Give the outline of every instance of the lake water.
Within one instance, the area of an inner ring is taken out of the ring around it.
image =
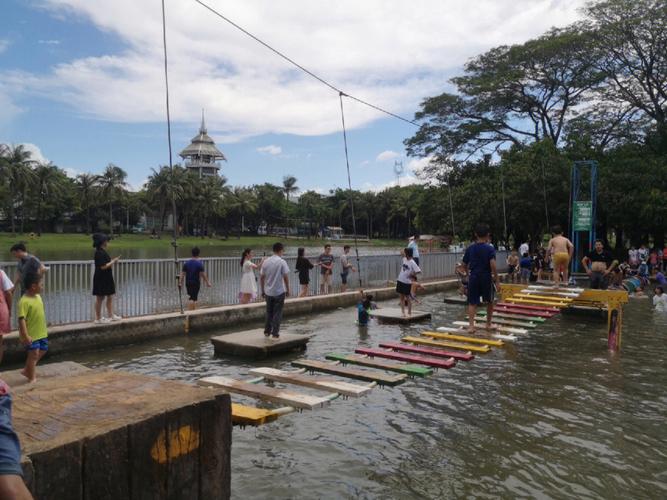
[[[427,378],[411,380],[395,388],[377,388],[361,399],[335,400],[326,408],[291,414],[260,428],[233,429],[232,486],[233,498],[606,498],[667,498],[667,317],[653,314],[647,299],[635,299],[626,307],[622,353],[613,355],[606,350],[605,321],[585,316],[559,315],[511,345]],[[50,361],[72,360],[94,367],[109,367],[190,382],[207,375],[226,375],[245,379],[249,368],[260,365],[287,368],[294,355],[257,363],[215,357],[207,333],[85,354],[52,357]],[[352,352],[358,345],[371,346],[423,330],[427,324],[402,326],[372,324],[366,333],[355,327],[352,308],[284,321],[286,332],[315,333],[304,356],[320,360],[328,352]],[[434,312],[432,326],[440,326],[465,316],[461,307],[442,303],[442,294],[426,297],[422,306]],[[255,404],[246,398],[233,396],[235,401]]]

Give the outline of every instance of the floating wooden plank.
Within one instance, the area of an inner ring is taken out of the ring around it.
[[[580,293],[584,292],[585,288],[565,287],[546,286],[538,285],[531,285],[527,288],[530,290],[536,290],[555,291],[553,290],[559,291],[563,291]]]
[[[513,303],[522,304],[534,305],[539,304],[545,306],[564,308],[568,306],[566,303],[556,303],[548,301],[541,299],[527,299],[519,297],[511,297],[506,300]]]
[[[521,298],[533,300],[539,300],[547,302],[566,303],[570,303],[574,300],[571,298],[560,297],[538,294],[534,294],[516,293],[510,298]]]
[[[499,312],[522,316],[523,317],[540,317],[545,319],[549,319],[557,315],[558,313],[544,311],[540,311],[524,309],[518,304],[511,304],[515,307],[505,306],[506,305],[501,306],[497,305],[494,309],[494,314],[497,310]]]
[[[506,326],[514,326],[524,328],[536,328],[536,324],[527,320],[525,321],[521,321],[502,318],[498,318],[494,313],[491,320],[491,324]],[[486,322],[487,317],[483,315],[479,315],[475,317],[476,321],[482,322]],[[466,319],[470,319],[467,316]]]
[[[465,353],[449,351],[446,351],[440,348],[432,348],[413,345],[405,343],[387,342],[379,342],[379,347],[391,349],[398,351],[413,352],[413,353],[430,355],[436,357],[452,358],[456,360],[467,361],[474,359],[474,355],[469,353]]]
[[[425,346],[455,349],[463,350],[469,352],[487,353],[490,349],[487,345],[464,344],[460,342],[444,341],[437,341],[418,337],[406,336],[401,339],[401,341]]]
[[[423,321],[431,318],[431,313],[429,312],[413,310],[411,316],[403,316],[401,309],[387,308],[379,308],[381,309],[376,309],[369,312],[370,316],[382,321],[389,322],[407,323],[414,322]]]
[[[399,353],[382,349],[362,348],[357,348],[354,352],[373,357],[378,357],[421,364],[432,367],[448,369],[455,366],[456,362],[453,358],[443,359],[432,357],[412,355],[410,354]]]
[[[540,290],[522,289],[521,292],[523,294],[538,295],[548,296],[556,298],[576,298],[580,296],[580,293],[573,292],[557,291],[546,291]]]
[[[294,372],[285,371],[268,367],[252,368],[249,373],[253,375],[261,376],[268,380],[289,384],[297,385],[325,391],[333,391],[345,396],[354,397],[358,397],[368,393],[372,390],[373,385],[360,385],[334,379],[335,378],[309,375],[304,375],[301,370]]]
[[[468,342],[468,343],[479,344],[498,347],[502,347],[504,344],[501,340],[497,340],[485,338],[460,335],[445,333],[429,331],[421,332],[421,335],[432,338],[446,340]]]
[[[281,333],[279,339],[273,339],[265,336],[262,329],[255,329],[253,330],[245,331],[216,336],[211,338],[216,354],[221,355],[228,355],[260,359],[263,359],[270,356],[296,350],[304,350],[311,336],[300,334]]]
[[[304,368],[312,372],[317,371],[354,379],[372,382],[376,382],[380,385],[394,386],[403,383],[407,379],[408,375],[404,374],[389,374],[375,370],[360,370],[341,366],[337,363],[331,363],[313,360],[297,360],[291,362],[292,366]]]
[[[495,307],[502,307],[521,310],[533,311],[540,314],[558,314],[561,310],[552,306],[543,306],[523,304],[516,304],[505,302],[498,302]]]
[[[467,298],[459,295],[445,295],[442,302],[446,303],[462,305],[466,305],[467,303]]]
[[[504,326],[497,326],[495,331],[506,333],[515,334],[527,334],[528,330],[523,328]],[[486,330],[485,326],[486,326],[485,322],[475,322],[475,327],[481,331],[493,332],[493,330]],[[452,323],[455,325],[467,327],[469,323],[465,321],[456,321]]]
[[[517,336],[510,334],[506,334],[494,333],[492,336],[499,339],[506,341],[513,341],[517,340]]]
[[[373,359],[366,356],[362,356],[351,354],[348,355],[332,353],[325,356],[326,359],[340,362],[342,365],[351,364],[381,369],[405,374],[409,376],[424,377],[432,374],[433,370],[426,367],[414,365],[398,363],[393,363],[389,361]]]
[[[232,414],[232,423],[236,425],[243,426],[249,425],[252,426],[257,426],[269,423],[275,421],[281,416],[295,411],[295,408],[291,407],[286,407],[278,409],[265,409],[233,403],[231,404]]]
[[[458,334],[463,334],[467,333],[466,329],[459,327],[453,328],[455,327],[439,327],[435,329],[439,332]],[[513,335],[509,334],[504,334],[495,332],[491,333],[492,337],[502,340],[508,340],[513,341],[517,339],[517,337]]]
[[[325,404],[338,397],[337,393],[328,394],[323,396],[315,396],[307,394],[294,392],[287,390],[255,384],[222,376],[211,376],[202,378],[198,382],[200,385],[218,387],[224,389],[229,392],[240,394],[301,409],[311,409]]]
[[[512,319],[524,321],[529,321],[537,323],[542,323],[546,321],[545,317],[507,313],[496,310],[494,310],[493,314],[494,318],[496,317],[506,319]],[[487,310],[480,310],[477,312],[477,316],[487,316]]]

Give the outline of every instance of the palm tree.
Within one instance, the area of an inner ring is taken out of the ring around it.
[[[232,210],[238,213],[239,217],[239,231],[238,236],[240,237],[245,225],[245,216],[256,212],[258,207],[257,199],[253,191],[250,189],[242,187],[235,187],[230,197],[230,203],[229,205]]]
[[[291,175],[283,176],[283,191],[286,197],[286,201],[289,202],[290,196],[292,194],[298,192],[299,188],[296,186],[297,178]]]
[[[12,235],[16,235],[15,220],[15,210],[17,205],[21,205],[22,213],[21,231],[23,231],[25,216],[25,194],[34,177],[34,173],[32,169],[34,162],[31,158],[31,152],[27,150],[22,144],[16,145],[0,144],[0,155],[3,159],[3,175],[2,177],[6,179],[9,186],[9,211]]]
[[[171,200],[171,175],[169,167],[163,166],[158,169],[160,170],[151,169],[153,173],[148,179],[146,184],[146,188],[151,204],[158,207],[160,222],[160,231],[164,231],[164,222],[166,206],[166,203]]]
[[[37,199],[37,232],[40,237],[42,233],[43,221],[42,208],[48,197],[50,200],[63,193],[64,189],[65,175],[52,162],[47,163],[42,163],[37,166],[34,171],[34,178],[35,192]]]
[[[113,235],[113,203],[118,200],[127,186],[126,180],[127,174],[122,168],[110,163],[108,164],[103,173],[96,178],[97,184],[100,188],[102,197],[109,205],[109,218],[110,234]]]
[[[76,187],[81,206],[85,210],[86,216],[86,234],[89,234],[92,230],[90,218],[90,208],[93,203],[93,198],[95,193],[96,183],[96,178],[93,174],[84,173],[78,175],[76,181]]]

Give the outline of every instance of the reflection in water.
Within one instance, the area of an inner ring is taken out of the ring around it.
[[[233,430],[233,490],[235,498],[303,498],[378,497],[390,498],[519,497],[666,498],[667,416],[667,316],[654,316],[647,301],[634,301],[627,305],[622,354],[613,356],[606,351],[605,321],[581,316],[558,316],[506,349],[499,349],[425,379],[414,379],[394,389],[376,389],[361,399],[336,400],[327,408],[289,415],[266,427]],[[208,333],[80,355],[52,357],[51,361],[69,359],[98,367],[111,367],[187,381],[214,374],[244,378],[251,367],[260,365],[287,368],[297,354],[257,363],[214,357]],[[305,355],[319,360],[328,352],[352,352],[358,344],[372,345],[419,332],[425,325],[396,326],[372,324],[365,333],[355,325],[355,310],[351,308],[285,321],[286,332],[316,333]],[[422,305],[434,311],[433,327],[464,316],[459,306],[442,304],[440,295],[427,297]],[[234,396],[237,401],[257,404],[252,400]]]

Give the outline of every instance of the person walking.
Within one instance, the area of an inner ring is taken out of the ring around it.
[[[297,258],[295,268],[298,273],[300,286],[301,288],[300,292],[299,297],[304,297],[308,296],[309,292],[309,276],[310,270],[314,268],[314,266],[309,259],[305,257],[305,248],[301,247],[302,248],[298,248]]]
[[[242,275],[240,287],[240,304],[246,304],[255,299],[257,295],[257,285],[254,270],[262,265],[257,265],[252,262],[253,254],[251,248],[247,248],[243,251],[241,259]]]
[[[3,343],[3,335],[11,332],[11,311],[13,295],[14,285],[7,275],[3,270],[0,270],[0,363],[1,363],[4,350]]]
[[[413,282],[422,271],[414,259],[412,248],[406,247],[403,251],[404,256],[402,260],[401,269],[397,278],[396,291],[399,295],[401,308],[402,317],[406,318],[412,316],[412,299],[413,301],[412,288]],[[407,316],[406,314],[407,307]]]
[[[204,266],[200,258],[201,250],[197,247],[191,248],[191,258],[184,263],[179,278],[179,287],[180,289],[185,281],[186,291],[189,299],[188,310],[196,310],[197,307],[198,297],[201,287],[201,281],[203,279],[209,289],[212,285],[205,271]]]
[[[567,238],[563,236],[563,231],[561,227],[557,225],[552,230],[553,236],[549,242],[547,253],[551,256],[553,264],[553,280],[556,288],[560,287],[560,278],[562,273],[564,283],[567,287],[568,281],[569,265],[574,252],[574,247],[571,241]]]
[[[21,242],[13,245],[10,249],[10,251],[17,260],[17,269],[14,281],[14,283],[20,287],[21,294],[25,293],[25,288],[24,281],[27,276],[34,275],[42,276],[47,269],[37,257],[28,253],[24,243]]]
[[[117,321],[123,318],[113,313],[113,297],[115,294],[115,282],[112,268],[120,259],[120,255],[112,259],[107,252],[109,237],[101,233],[97,233],[93,235],[93,246],[95,249],[94,262],[95,268],[93,278],[93,294],[96,298],[95,307],[95,324],[106,323],[113,321]],[[102,317],[102,303],[106,300],[107,317]]]
[[[331,253],[331,245],[327,243],[324,247],[324,253],[320,254],[318,260],[318,264],[321,268],[321,273],[320,294],[324,295],[328,294],[331,286],[333,265],[334,265],[334,257]]]
[[[278,242],[273,245],[273,255],[264,261],[260,269],[260,280],[262,295],[266,301],[266,318],[264,331],[264,335],[275,340],[279,339],[279,335],[285,298],[290,295],[289,280],[289,268],[282,256],[284,251],[284,247],[282,243]]]

